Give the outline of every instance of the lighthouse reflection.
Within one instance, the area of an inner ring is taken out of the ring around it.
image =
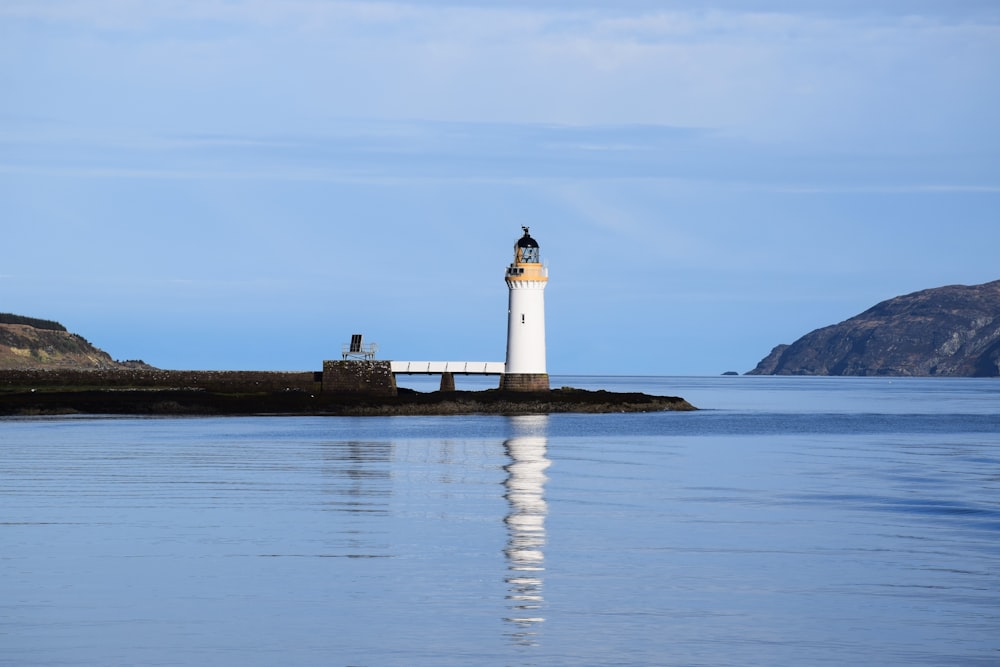
[[[538,626],[543,620],[543,587],[546,503],[544,495],[545,472],[551,462],[546,456],[547,442],[546,430],[548,417],[544,415],[512,416],[513,436],[504,442],[504,449],[511,462],[504,468],[507,473],[505,498],[509,504],[509,512],[505,519],[508,535],[505,552],[507,560],[507,603],[509,616],[505,620],[514,626],[509,634],[518,644],[533,645],[537,643]]]

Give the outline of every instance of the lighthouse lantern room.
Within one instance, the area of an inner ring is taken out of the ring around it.
[[[546,364],[544,304],[544,292],[548,279],[547,269],[541,262],[538,243],[530,235],[528,227],[522,227],[524,234],[514,245],[514,261],[508,266],[505,277],[509,292],[507,351],[504,374],[501,379],[501,389],[513,391],[548,391],[549,385]]]

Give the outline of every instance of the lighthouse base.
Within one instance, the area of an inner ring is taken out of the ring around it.
[[[550,390],[549,381],[549,376],[545,373],[537,373],[533,374],[523,373],[508,373],[501,376],[499,388],[502,391],[531,392],[546,392]]]

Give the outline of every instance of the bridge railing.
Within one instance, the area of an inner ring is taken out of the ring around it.
[[[440,374],[444,373],[463,374],[499,375],[504,373],[505,366],[503,362],[465,361],[390,361],[391,371],[395,374]]]

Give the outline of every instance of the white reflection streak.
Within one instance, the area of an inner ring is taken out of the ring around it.
[[[542,622],[544,557],[546,502],[544,498],[545,471],[551,463],[546,457],[547,439],[546,435],[547,415],[511,417],[515,436],[505,441],[504,448],[511,461],[505,468],[508,473],[505,496],[511,509],[505,520],[508,530],[508,540],[505,552],[508,561],[507,598],[511,614],[506,620],[517,627],[511,636],[520,644],[535,645],[536,624]]]

